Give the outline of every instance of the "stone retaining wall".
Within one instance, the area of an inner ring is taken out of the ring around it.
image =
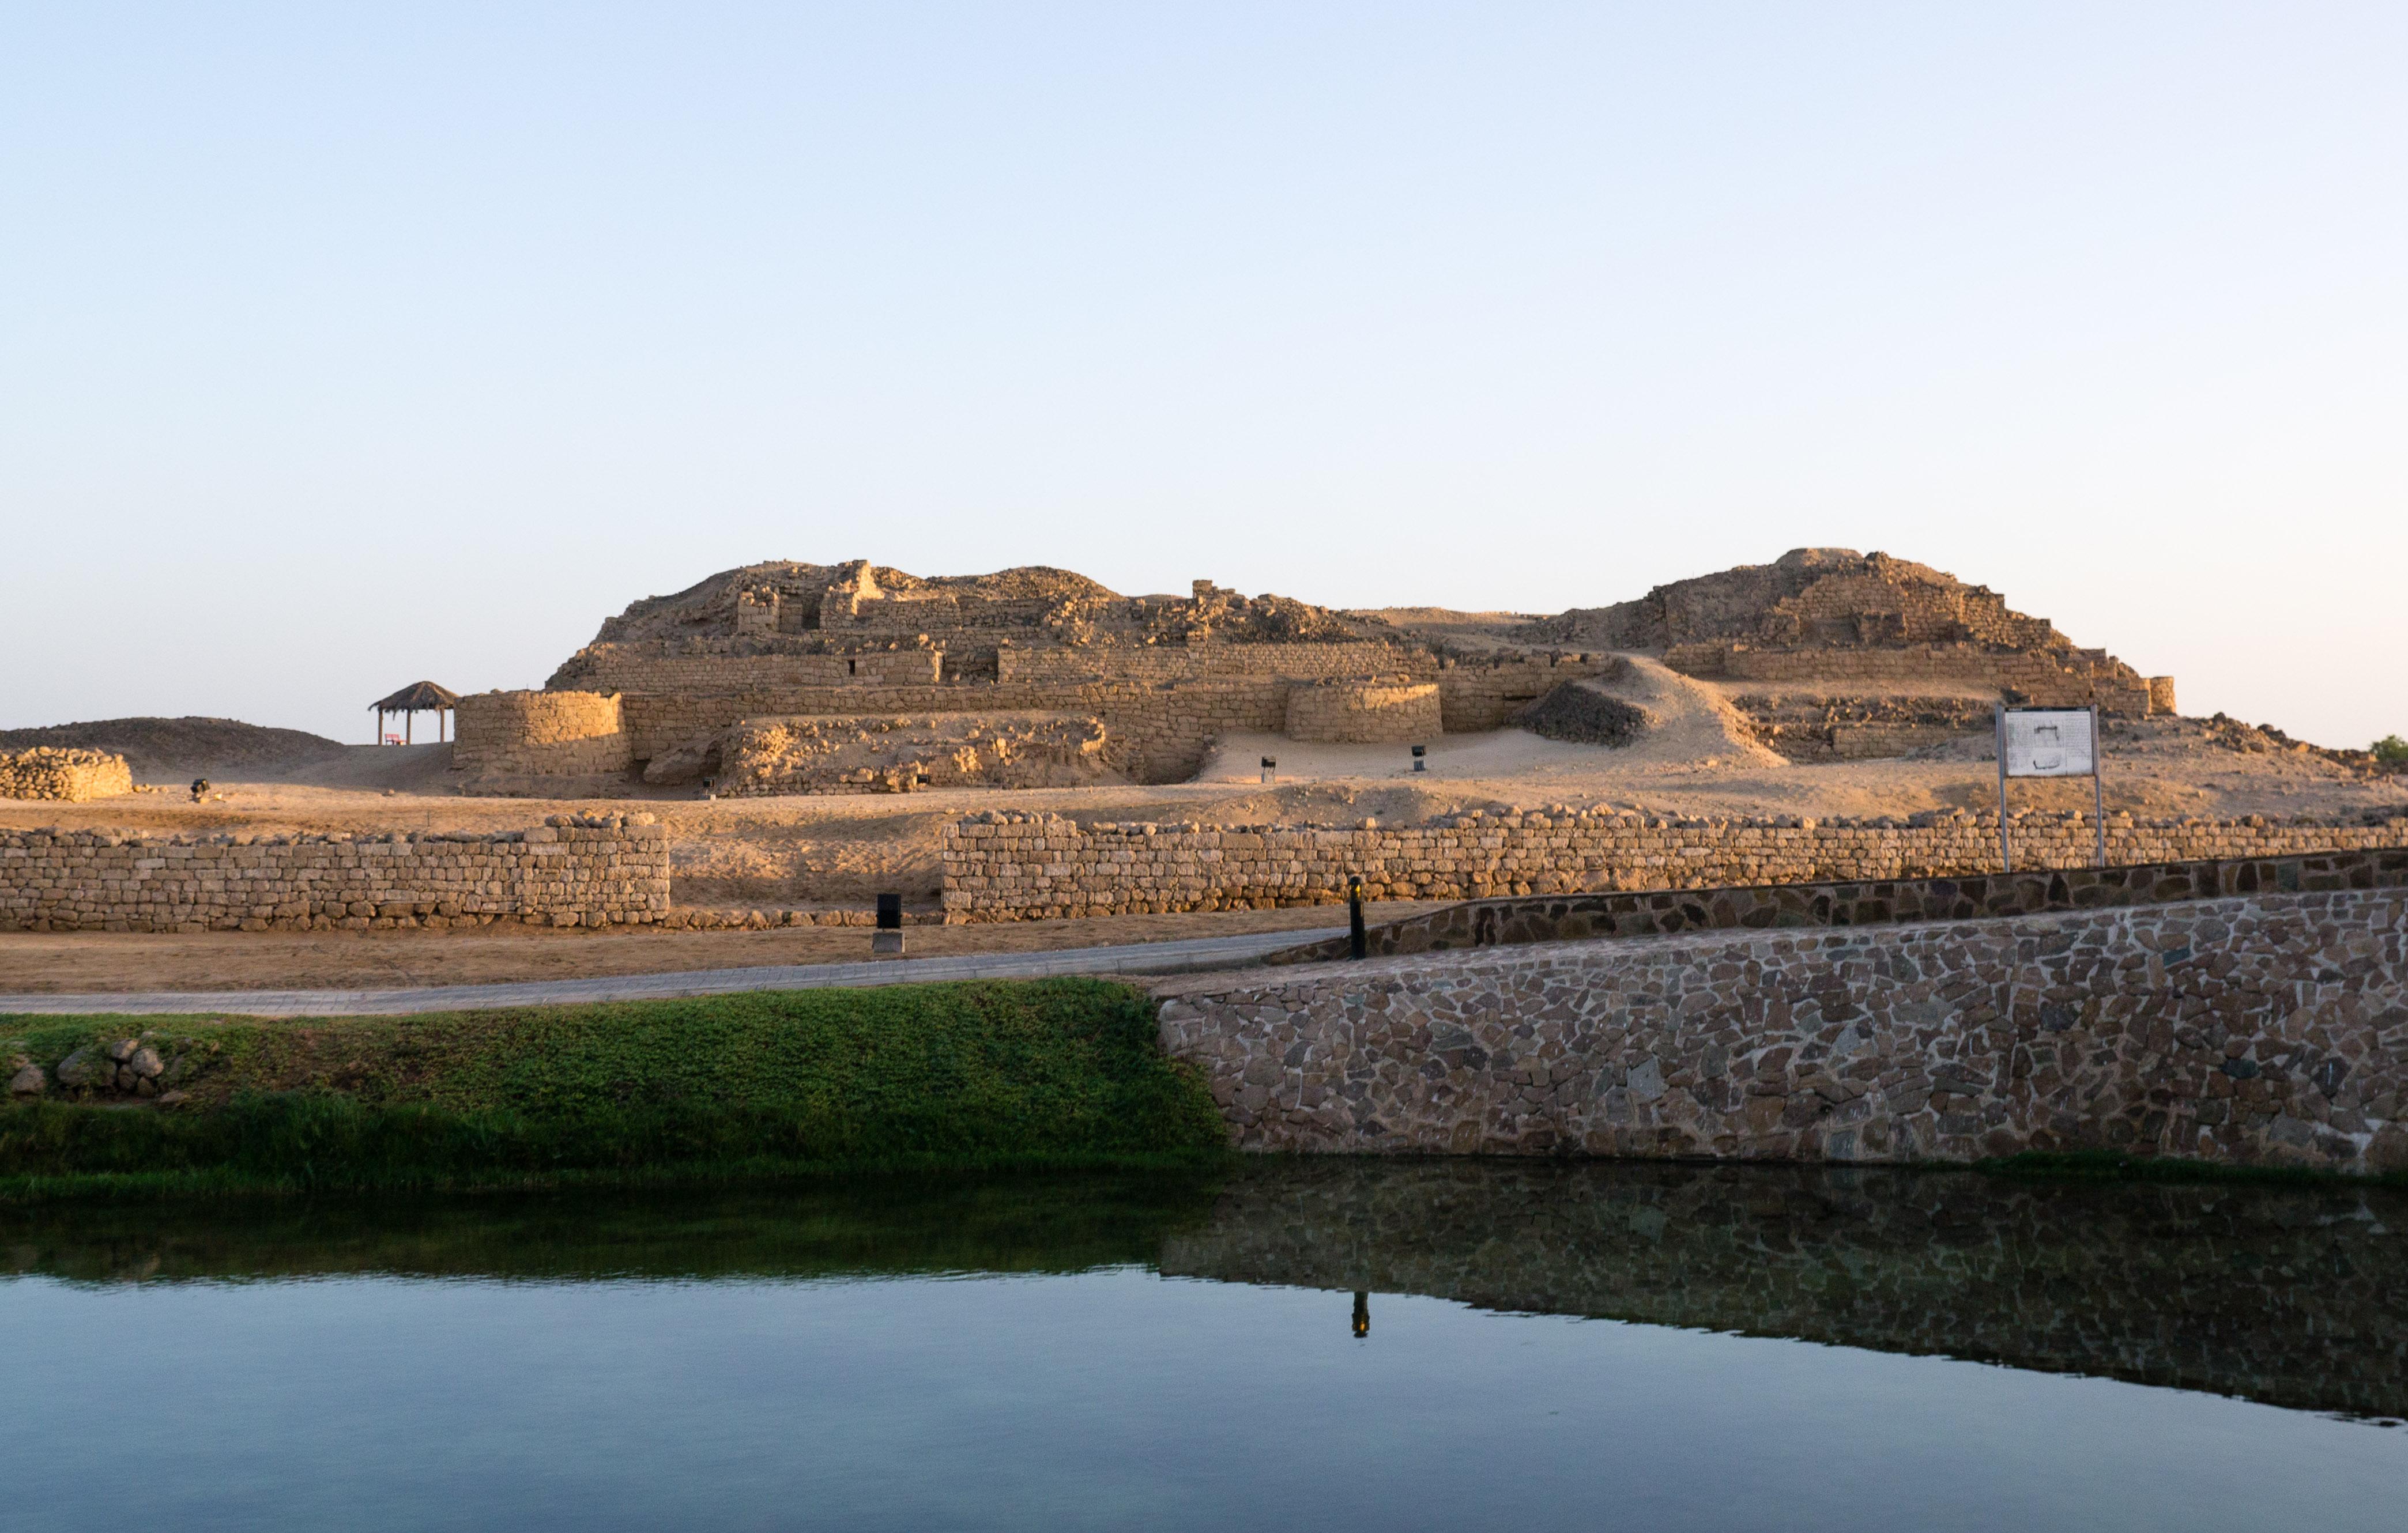
[[[724,692],[802,685],[871,686],[936,684],[942,678],[943,655],[940,650],[911,647],[815,653],[798,640],[759,643],[759,653],[689,653],[671,644],[601,643],[583,651],[554,676],[553,681],[589,691],[665,694]]]
[[[1128,822],[1083,826],[1063,816],[994,812],[949,826],[942,849],[946,910],[961,922],[1273,907],[1334,902],[1358,875],[1370,900],[1430,900],[1603,891],[1684,889],[1947,877],[2000,869],[1997,817],[1929,814],[1910,822],[1665,819],[1618,812],[1470,814],[1413,827],[1204,826]],[[2142,821],[2111,815],[2107,828],[2108,863],[2122,866],[2253,858],[2408,846],[2408,819],[2379,825],[2341,825],[2252,817],[2242,821]],[[2010,836],[2018,867],[2081,868],[2094,860],[2094,828],[2086,818],[2034,814],[2011,818]]]
[[[83,801],[133,793],[131,771],[124,756],[98,751],[68,748],[36,747],[20,752],[0,753],[0,797],[65,801]]]
[[[1442,733],[1439,687],[1434,681],[1334,680],[1290,687],[1283,727],[1287,737],[1296,740],[1351,743],[1411,743],[1433,740]]]
[[[2040,706],[2082,707],[2095,700],[2105,714],[2138,716],[2175,712],[2174,678],[2142,676],[2100,650],[2000,650],[1971,644],[1938,644],[1903,647],[1756,648],[1743,643],[1694,642],[1671,645],[1664,661],[1673,670],[1699,678],[1775,682],[1865,682],[1899,690],[1934,682],[1956,682],[2011,690]]]
[[[1460,903],[1380,925],[1367,932],[1367,953],[1377,956],[1602,938],[1667,935],[1694,930],[1909,924],[2198,900],[2255,894],[2408,887],[2408,848],[2246,860],[1959,876],[1956,878],[1511,898]],[[1265,962],[1277,966],[1346,959],[1351,941],[1342,936],[1271,954]]]
[[[274,837],[150,838],[56,830],[0,833],[0,929],[174,931],[475,926],[506,920],[560,927],[657,923],[669,910],[669,868],[665,832],[649,816],[553,816],[542,827],[497,835],[397,834],[353,838]]]
[[[1736,932],[1429,954],[1162,982],[1162,1047],[1204,1071],[1240,1147],[1282,1152],[1465,1153],[1862,1161],[1967,1160],[2032,1150],[2092,1150],[2370,1172],[2408,1167],[2408,893],[2350,890],[1842,932]]]

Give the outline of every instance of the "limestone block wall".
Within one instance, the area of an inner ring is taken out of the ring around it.
[[[591,774],[627,770],[634,759],[624,725],[623,699],[617,695],[573,691],[497,691],[462,696],[455,711],[454,766],[485,773]]]
[[[1283,731],[1291,738],[1302,741],[1369,743],[1408,743],[1432,740],[1442,733],[1439,687],[1435,681],[1329,680],[1292,686],[1288,691]]]
[[[1092,680],[1159,682],[1225,677],[1310,679],[1383,674],[1433,674],[1437,662],[1426,651],[1373,641],[1311,643],[1204,642],[1181,645],[1026,647],[1006,646],[997,652],[997,681],[1074,682]]]
[[[2384,890],[2282,895],[1928,925],[1802,932],[1738,932],[1427,954],[1163,982],[1162,1046],[1204,1072],[1240,1147],[1287,1152],[1559,1153],[1844,1161],[1969,1160],[2031,1150],[2099,1149],[2240,1164],[2281,1163],[2363,1172],[2408,1167],[2408,894]]]
[[[1113,745],[1111,757],[1148,781],[1180,781],[1197,773],[1212,740],[1236,731],[1277,733],[1285,727],[1291,681],[1275,676],[1208,678],[1157,685],[1128,683],[1099,684],[1080,689],[1092,709],[1104,719]]]
[[[2021,649],[2041,649],[2061,642],[2050,621],[2012,612],[2000,595],[1985,588],[1899,580],[1876,566],[1825,576],[1793,596],[1773,603],[1762,622],[1761,632],[1782,639],[1850,643],[1891,641],[1918,642],[1960,640]]]
[[[0,797],[72,801],[82,801],[131,793],[134,785],[128,763],[122,755],[85,749],[37,747],[20,752],[0,753]]]
[[[1464,815],[1420,825],[1209,827],[1130,822],[1082,826],[1063,816],[992,812],[949,826],[942,849],[947,919],[965,922],[1255,908],[1333,902],[1357,875],[1372,900],[1478,899],[1496,895],[1891,880],[1998,871],[1997,817],[1934,813],[1909,822],[1690,819],[1569,811]],[[2143,821],[2111,815],[2107,828],[2108,862],[2120,866],[2251,858],[2408,846],[2408,820],[2352,825],[2267,819]],[[2092,862],[2095,832],[2086,818],[2035,814],[2012,817],[2008,828],[2018,867],[2083,867]]]
[[[699,694],[632,694],[623,700],[623,716],[632,759],[643,762],[699,736],[727,729],[745,718],[803,715],[858,716],[956,711],[971,707],[1007,710],[1054,710],[1057,696],[1076,700],[1076,692],[1058,692],[1034,702],[1025,688],[1011,693],[934,684],[905,686],[822,685],[767,686]]]
[[[1103,759],[1111,767],[1148,781],[1178,781],[1196,772],[1212,738],[1238,730],[1277,733],[1285,725],[1289,682],[1276,676],[1196,679],[1158,684],[1122,682],[1011,682],[970,686],[783,687],[704,695],[630,695],[623,706],[631,757],[640,762],[703,734],[730,728],[746,717],[824,715],[853,717],[973,711],[1066,712],[1099,717],[1107,726]]]
[[[1900,690],[1935,682],[1965,683],[2013,690],[2042,706],[2083,707],[2095,698],[2104,713],[2142,716],[2172,710],[2173,678],[2144,678],[2100,651],[1999,652],[1967,644],[1939,644],[1896,648],[1761,649],[1722,641],[1672,645],[1664,659],[1672,669],[1701,678],[1777,682],[1858,681]]]
[[[1612,653],[1598,652],[1519,656],[1498,659],[1480,657],[1451,657],[1443,661],[1438,675],[1442,726],[1447,733],[1484,732],[1508,726],[1522,710],[1567,681],[1612,678],[1627,669],[1627,662]]]
[[[810,652],[791,640],[792,649],[754,638],[692,649],[666,643],[609,642],[590,646],[563,666],[548,685],[598,692],[652,693],[710,693],[787,686],[932,685],[942,679],[944,655],[940,649],[906,646],[845,652]]]
[[[148,838],[53,830],[0,833],[0,929],[175,931],[478,926],[507,920],[551,927],[654,924],[669,910],[669,871],[666,835],[651,815],[553,816],[541,827],[496,835],[412,833],[366,837],[284,837]]]

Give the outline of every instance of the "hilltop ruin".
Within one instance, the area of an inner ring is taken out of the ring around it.
[[[723,572],[680,593],[634,602],[558,668],[540,692],[490,693],[462,700],[456,762],[483,791],[570,791],[571,780],[708,781],[732,793],[907,791],[928,783],[1010,786],[1098,780],[1165,782],[1191,777],[1216,738],[1241,730],[1318,741],[1404,744],[1508,726],[1559,686],[1609,683],[1634,652],[1710,683],[1762,685],[1734,699],[1768,742],[1794,758],[1893,753],[1984,725],[1991,700],[2084,705],[2128,716],[2172,711],[2173,688],[2008,607],[1995,592],[1883,553],[1815,549],[1656,589],[1636,601],[1541,618],[1451,614],[1441,623],[1408,623],[1195,581],[1187,595],[1125,596],[1070,571],[1033,566],[978,576],[927,579],[862,561],[832,566],[776,561]]]

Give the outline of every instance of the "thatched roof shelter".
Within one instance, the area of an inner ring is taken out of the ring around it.
[[[369,706],[378,715],[376,743],[386,744],[385,719],[390,712],[401,712],[405,718],[405,743],[411,743],[414,733],[414,714],[418,711],[434,711],[437,713],[438,741],[446,737],[445,715],[456,707],[460,695],[430,681],[421,680]]]
[[[446,709],[456,707],[460,695],[431,681],[421,681],[404,688],[372,705],[373,709],[389,712]]]

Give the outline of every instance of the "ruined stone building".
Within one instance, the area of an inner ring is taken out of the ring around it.
[[[675,595],[636,601],[557,669],[541,691],[489,693],[462,699],[455,763],[484,791],[567,791],[571,778],[713,782],[724,793],[875,791],[952,783],[1066,785],[1106,778],[1168,782],[1194,775],[1214,739],[1234,730],[1283,734],[1299,740],[1405,743],[1504,726],[1556,687],[1612,676],[1622,650],[1651,653],[1688,675],[1719,681],[1826,681],[1894,690],[1940,681],[2021,700],[2099,703],[2112,712],[2170,711],[2172,689],[2007,608],[1994,593],[1886,555],[1808,549],[1776,562],[1659,588],[1638,601],[1541,619],[1503,616],[1425,623],[1235,593],[1198,580],[1185,595],[1123,596],[1072,572],[1034,566],[981,576],[925,579],[860,561],[836,566],[772,562],[724,572]]]

